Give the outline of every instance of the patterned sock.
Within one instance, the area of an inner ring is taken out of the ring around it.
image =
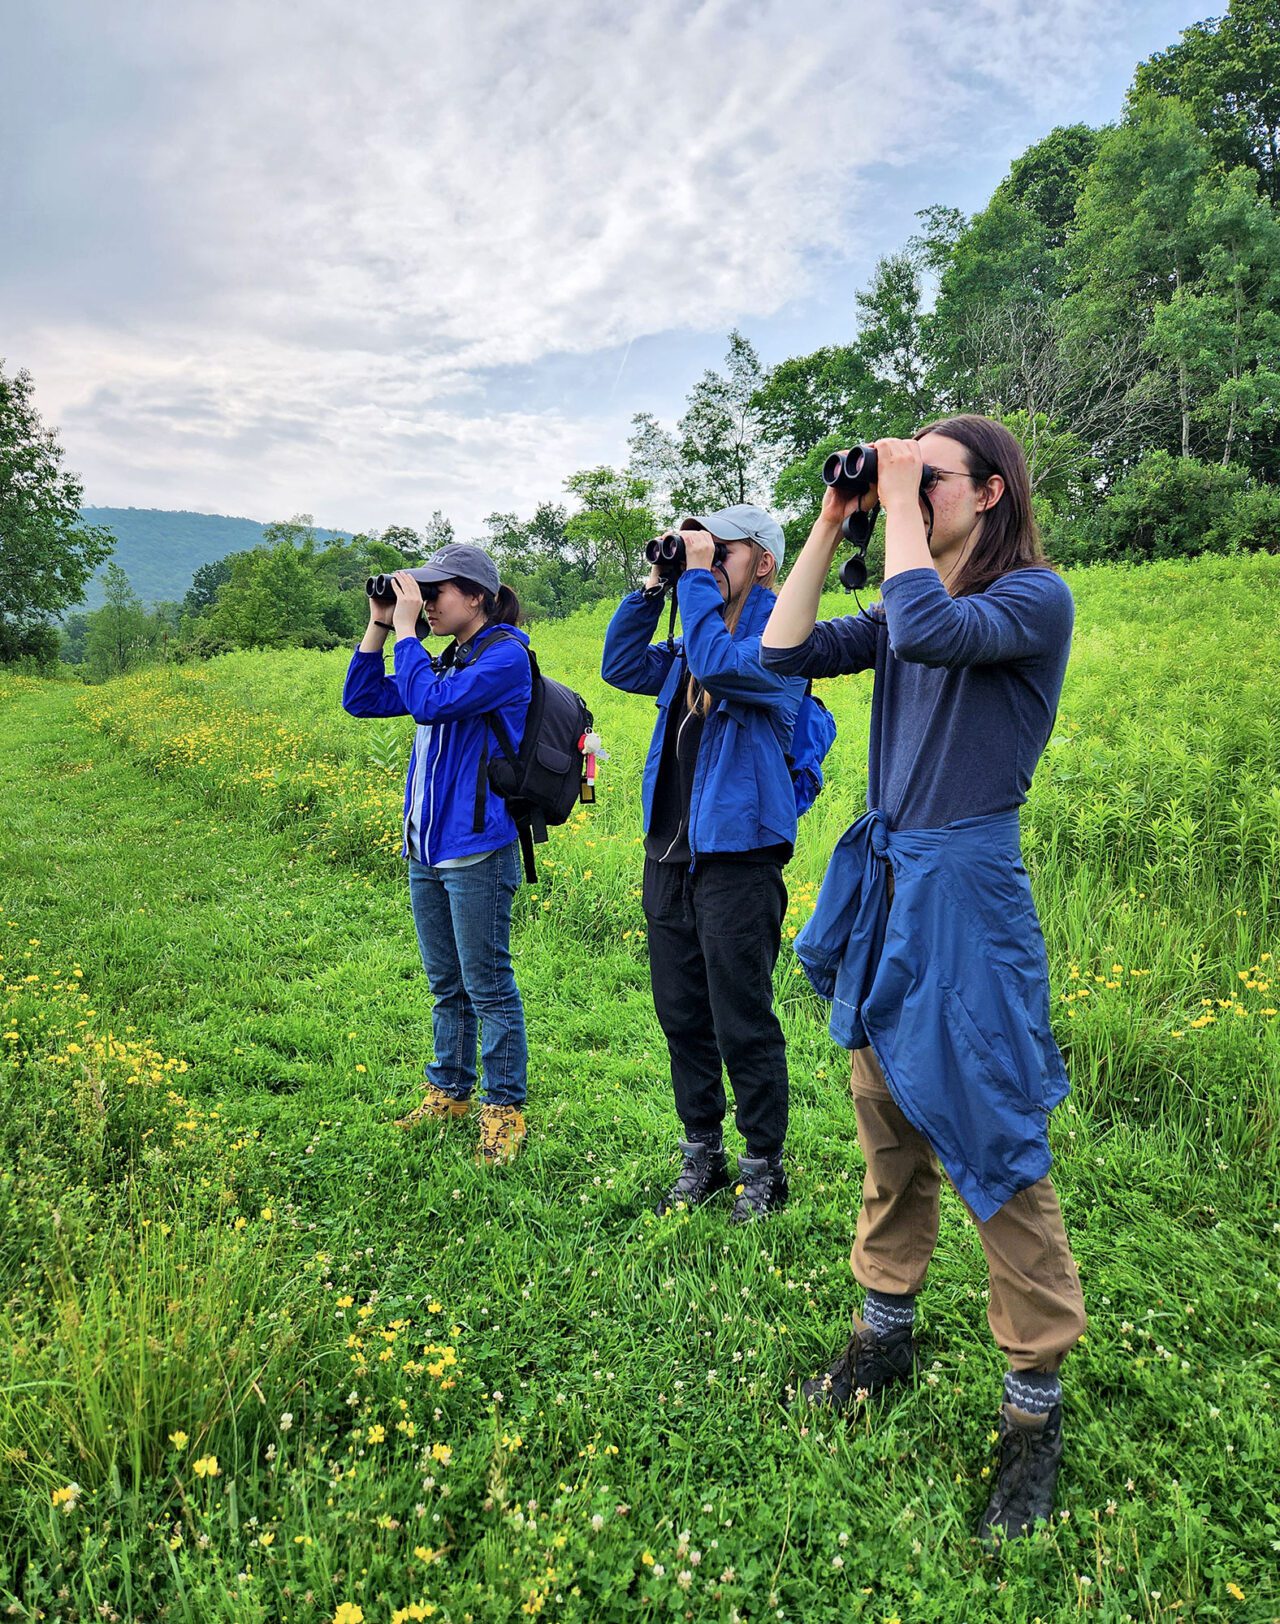
[[[1061,1383],[1058,1375],[1035,1371],[1009,1371],[1004,1378],[1004,1404],[1035,1417],[1047,1416],[1054,1407],[1061,1404],[1063,1395]]]
[[[861,1317],[869,1329],[879,1336],[885,1336],[905,1328],[909,1329],[914,1324],[915,1298],[914,1294],[891,1294],[866,1289]]]

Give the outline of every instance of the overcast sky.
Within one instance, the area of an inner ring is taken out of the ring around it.
[[[1212,10],[1164,0],[971,0],[964,6],[897,0],[839,6],[808,0],[579,0],[378,0],[374,2],[14,0],[0,60],[0,358],[34,373],[38,403],[94,504],[198,509],[270,519],[304,511],[337,528],[421,523],[438,506],[468,535],[496,508],[528,513],[576,468],[624,460],[630,416],[643,408],[673,421],[694,378],[722,358],[727,330],[739,325],[769,362],[852,336],[853,297],[881,255],[901,246],[927,204],[980,208],[1015,156],[1058,123],[1114,119],[1136,63]]]

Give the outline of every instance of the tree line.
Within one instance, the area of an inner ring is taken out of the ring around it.
[[[1050,557],[1064,565],[1276,548],[1280,527],[1280,11],[1278,0],[1232,0],[1226,16],[1196,25],[1138,67],[1119,122],[1099,130],[1080,124],[1057,128],[1016,159],[984,208],[969,218],[943,204],[920,210],[916,234],[878,262],[868,285],[854,295],[853,337],[766,369],[746,336],[732,332],[722,369],[704,373],[672,427],[645,413],[633,418],[626,465],[577,471],[528,515],[491,513],[477,541],[491,551],[533,618],[559,617],[636,582],[643,540],[680,514],[756,500],[780,513],[793,545],[806,535],[821,498],[820,467],[829,451],[854,439],[908,434],[931,419],[966,410],[1002,419],[1026,446],[1040,524]],[[347,641],[364,623],[363,576],[416,561],[454,534],[440,512],[419,530],[402,526],[321,546],[306,518],[270,527],[264,546],[201,568],[183,603],[145,611],[120,578],[110,581],[106,608],[68,621],[62,648],[97,673],[119,658],[125,625],[141,657],[290,642],[323,647]],[[68,606],[110,542],[81,525],[78,557],[45,585],[45,619]],[[0,465],[0,658],[14,658],[7,481]],[[75,534],[76,482],[62,474],[45,520]],[[0,374],[0,459],[25,388]],[[47,463],[57,443],[43,430],[42,453]],[[19,549],[40,526],[15,529]]]

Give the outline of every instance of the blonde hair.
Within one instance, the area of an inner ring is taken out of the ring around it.
[[[736,629],[745,603],[755,585],[769,585],[777,574],[777,556],[757,542],[752,542],[751,573],[743,590],[727,602],[723,623],[731,636]],[[709,714],[712,704],[712,696],[690,672],[686,692],[686,703],[690,711],[697,709],[704,718]],[[771,568],[763,577],[756,576],[763,557],[770,558]]]

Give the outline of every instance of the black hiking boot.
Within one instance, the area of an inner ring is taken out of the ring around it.
[[[856,1403],[875,1397],[894,1384],[911,1380],[918,1364],[919,1350],[909,1325],[882,1336],[866,1327],[856,1330],[844,1349],[828,1370],[800,1385],[800,1397],[807,1403],[828,1408],[839,1413],[852,1408]]]
[[[738,1160],[739,1178],[735,1186],[736,1198],[729,1220],[731,1224],[740,1225],[756,1221],[786,1206],[789,1194],[788,1180],[780,1158],[776,1161],[763,1158],[740,1156]]]
[[[983,1543],[991,1547],[1022,1537],[1034,1529],[1037,1522],[1051,1520],[1062,1449],[1061,1426],[1061,1405],[1055,1405],[1044,1417],[1035,1417],[1004,1404],[1000,1417],[1000,1461],[995,1485],[977,1530]]]
[[[701,1142],[681,1140],[679,1145],[683,1158],[682,1170],[672,1188],[660,1199],[655,1208],[656,1216],[663,1217],[682,1206],[690,1208],[703,1204],[730,1184],[728,1169],[722,1146],[711,1146]]]

